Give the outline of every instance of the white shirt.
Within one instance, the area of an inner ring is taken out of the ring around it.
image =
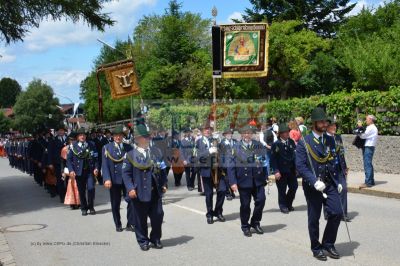
[[[366,146],[371,147],[375,147],[376,145],[377,140],[378,136],[378,130],[375,124],[370,124],[372,125],[367,126],[365,133],[361,134],[361,138],[366,140],[365,145]]]
[[[264,133],[262,130],[259,134],[259,139],[262,145],[265,147],[267,146],[267,144],[264,140]]]

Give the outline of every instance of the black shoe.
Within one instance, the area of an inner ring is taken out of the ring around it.
[[[281,208],[280,211],[285,214],[288,214],[289,213],[289,209],[287,208]]]
[[[243,229],[243,232],[244,236],[249,237],[253,236],[252,235],[252,234],[249,228],[245,229]]]
[[[135,226],[130,224],[127,224],[126,228],[126,232],[127,231],[135,232]]]
[[[82,216],[87,216],[88,215],[87,210],[82,210]]]
[[[226,198],[228,201],[232,201],[233,199],[232,195],[227,195]]]
[[[214,217],[207,217],[207,223],[209,224],[213,224],[214,223],[213,218]]]
[[[142,251],[148,251],[150,247],[149,246],[148,244],[143,244],[145,245],[141,245],[140,248]]]
[[[200,196],[205,196],[205,193],[204,192],[200,192]]]
[[[255,225],[253,226],[252,226],[256,233],[259,234],[264,234],[264,232],[262,228],[261,229],[260,225]]]
[[[292,207],[288,207],[288,210],[291,212],[295,210],[294,207],[290,206]]]
[[[156,249],[162,249],[163,248],[163,244],[162,246],[161,241],[157,240],[159,241],[152,242],[152,247]]]
[[[96,213],[95,209],[94,208],[90,208],[89,213],[91,215],[95,215]]]
[[[175,183],[176,188],[177,187],[181,186],[181,183]]]
[[[322,250],[319,251],[315,253],[314,254],[313,256],[317,259],[321,261],[327,261],[327,258]]]
[[[333,259],[340,259],[340,255],[339,254],[335,248],[336,247],[331,246],[333,247],[325,248],[324,249],[329,257]]]
[[[116,231],[118,232],[122,232],[123,230],[121,226],[117,226],[119,227],[116,227]]]
[[[217,221],[224,222],[226,221],[225,217],[221,214],[220,214],[215,217],[219,220]]]

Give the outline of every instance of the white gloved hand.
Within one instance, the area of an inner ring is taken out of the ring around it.
[[[321,181],[319,180],[315,182],[314,187],[316,190],[322,192],[326,187],[326,185]]]
[[[210,154],[217,153],[217,148],[215,147],[211,147],[210,149],[209,147],[209,152]]]
[[[340,195],[341,191],[342,193],[343,187],[340,183],[338,186],[338,191]]]

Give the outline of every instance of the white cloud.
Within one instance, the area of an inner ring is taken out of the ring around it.
[[[47,82],[49,85],[54,86],[54,90],[56,87],[62,89],[62,87],[67,86],[75,86],[79,87],[80,84],[83,79],[87,76],[88,72],[89,71],[79,70],[54,70],[54,71],[43,73],[40,75],[40,79]]]
[[[138,0],[134,1],[130,0],[120,0],[109,2],[104,4],[103,12],[109,13],[111,18],[116,21],[114,26],[106,28],[104,33],[94,30],[92,31],[90,27],[82,22],[75,23],[63,20],[59,21],[46,20],[41,23],[39,28],[33,28],[29,34],[25,38],[24,42],[26,48],[30,51],[44,51],[51,47],[60,46],[71,44],[85,44],[95,42],[97,37],[107,37],[112,36],[113,38],[121,36],[125,39],[128,34],[132,34],[135,21],[134,13],[140,6],[145,5],[152,6],[156,4],[156,0]]]
[[[237,12],[234,12],[230,15],[228,17],[228,22],[231,23],[232,23],[234,19],[241,20],[242,20],[242,15],[241,13],[236,11]]]
[[[364,7],[368,7],[369,5],[367,1],[363,0],[359,1],[357,1],[357,3],[354,8],[353,8],[351,12],[348,13],[348,16],[353,16],[358,14]],[[351,3],[351,4],[355,4],[353,3],[355,2]]]
[[[14,61],[15,61],[16,57],[15,55],[11,54],[10,54],[5,50],[7,49],[1,48],[0,49],[0,64],[3,63],[10,63]]]

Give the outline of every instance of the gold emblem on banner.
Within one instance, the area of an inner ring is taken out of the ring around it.
[[[111,93],[112,99],[117,99],[133,95],[140,95],[140,90],[134,64],[132,60],[125,60],[123,61],[119,61],[115,62],[102,66],[102,70],[104,70],[106,77],[111,89]]]

